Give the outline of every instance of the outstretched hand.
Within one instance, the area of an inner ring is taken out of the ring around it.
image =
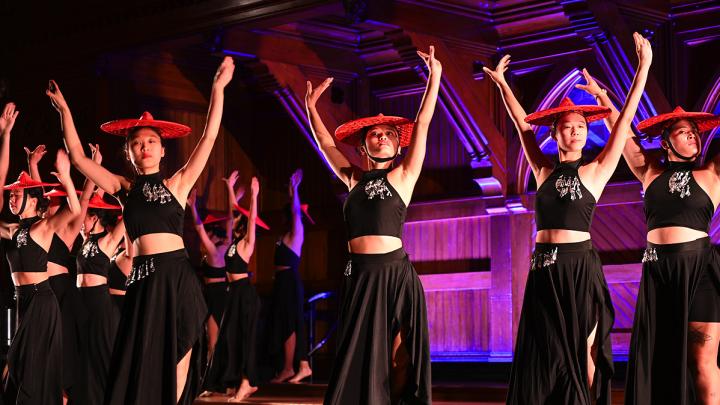
[[[582,73],[585,79],[586,84],[577,84],[574,86],[578,89],[582,90],[595,97],[599,96],[603,91],[603,90],[585,68],[583,68]]]
[[[70,172],[70,161],[68,156],[64,149],[58,149],[55,163],[55,167],[57,171],[51,173],[62,183],[71,181]]]
[[[98,164],[102,164],[102,155],[100,151],[100,147],[99,144],[95,144],[89,143],[89,146],[91,150],[91,157],[94,162]]]
[[[506,84],[506,80],[503,74],[507,71],[511,58],[512,57],[508,54],[502,57],[495,69],[491,69],[487,67],[483,67],[483,71],[497,84]]]
[[[237,170],[233,170],[227,178],[223,178],[223,182],[224,180],[230,188],[233,189],[239,178],[239,171]]]
[[[651,45],[649,41],[641,35],[636,32],[633,35],[634,43],[635,41],[636,52],[638,56],[639,64],[645,66],[649,65],[652,61],[653,54]]]
[[[323,93],[331,84],[334,78],[330,77],[326,79],[314,89],[311,82],[309,81],[306,82],[307,90],[305,98],[305,102],[307,107],[315,107],[317,101]]]
[[[28,164],[31,165],[37,165],[42,158],[47,152],[45,145],[42,144],[37,146],[32,152],[28,147],[24,147],[27,156]]]
[[[0,116],[0,135],[6,134],[10,133],[15,123],[16,119],[20,112],[16,110],[16,105],[12,102],[6,104],[3,109],[2,113]]]
[[[298,168],[291,176],[290,179],[290,183],[289,185],[291,189],[296,190],[299,186],[303,178],[303,173],[302,169]]]
[[[50,99],[52,105],[58,112],[62,112],[68,109],[67,103],[57,84],[54,80],[50,80],[46,94]]]
[[[259,182],[257,178],[258,177],[253,177],[251,181],[251,192],[253,197],[257,197],[257,196],[259,192]]]
[[[232,79],[235,67],[233,59],[229,56],[225,56],[221,64],[218,68],[215,75],[214,80],[214,86],[217,86],[223,89]]]
[[[442,64],[435,57],[435,48],[431,45],[429,49],[428,53],[423,52],[418,50],[417,53],[422,59],[425,63],[427,67],[430,74],[434,74],[436,75],[441,73],[442,69]]]

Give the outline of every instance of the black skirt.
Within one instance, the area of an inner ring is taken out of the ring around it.
[[[538,243],[532,258],[530,271],[528,275],[518,329],[507,400],[507,404],[611,404],[610,381],[613,373],[612,350],[610,333],[614,320],[614,311],[599,257],[589,240],[584,242],[555,244]],[[594,399],[588,387],[587,364],[587,340],[596,326],[597,355],[595,359],[596,369],[594,380],[596,392]]]
[[[403,248],[384,254],[352,254],[343,282],[338,334],[337,354],[333,367],[324,401],[325,404],[389,404],[391,400],[391,390],[390,367],[392,359],[392,344],[398,333],[404,332],[403,340],[409,359],[407,382],[400,403],[407,404],[431,404],[431,371],[426,303],[422,285]]]
[[[35,405],[62,404],[63,381],[62,376],[63,368],[57,366],[63,361],[61,315],[58,303],[48,280],[38,284],[16,287],[16,294],[19,325],[7,355],[8,376],[5,382],[5,403]]]
[[[308,360],[308,348],[304,317],[304,291],[302,281],[296,267],[275,271],[272,295],[272,303],[273,307],[271,329],[271,351],[276,359],[280,359],[278,365],[284,357],[284,344],[294,332],[296,340],[294,358],[294,364],[296,368],[300,361]]]
[[[147,404],[169,405],[174,404],[191,404],[198,389],[200,342],[207,311],[200,284],[189,261],[185,249],[153,255],[140,256],[133,258],[133,269],[129,278],[127,292],[116,337],[110,365],[110,372],[104,402],[112,405]],[[188,378],[180,401],[176,402],[176,365],[191,349],[193,350]]]
[[[87,369],[84,367],[87,355],[86,350],[86,343],[88,320],[88,309],[83,303],[75,282],[75,278],[68,273],[65,273],[49,277],[50,285],[57,299],[60,308],[62,319],[63,345],[63,388],[71,400],[80,403],[87,403],[84,381],[87,377]]]
[[[695,404],[694,385],[688,369],[688,321],[719,322],[712,319],[693,319],[692,313],[699,317],[709,309],[717,311],[718,286],[720,282],[720,257],[707,237],[684,243],[660,245],[648,243],[643,260],[643,271],[638,294],[628,364],[625,404]],[[709,298],[704,293],[708,290],[712,292]]]
[[[89,312],[87,343],[87,360],[86,367],[88,371],[86,385],[88,404],[101,404],[103,400],[109,371],[111,355],[119,321],[120,314],[113,302],[109,293],[107,284],[80,288],[80,293]]]
[[[204,297],[209,311],[209,315],[212,316],[218,326],[220,325],[226,305],[228,282],[215,282],[213,283],[205,284],[204,289]]]
[[[226,388],[238,388],[244,376],[252,386],[257,386],[257,367],[255,355],[257,351],[256,344],[256,328],[259,311],[259,300],[254,286],[250,282],[250,278],[246,277],[229,283],[227,301],[227,305],[220,326],[219,334],[214,353],[204,380],[203,389],[214,392],[225,392]]]

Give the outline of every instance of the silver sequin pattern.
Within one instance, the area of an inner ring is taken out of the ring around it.
[[[556,247],[546,252],[536,252],[532,255],[530,269],[533,270],[538,270],[542,268],[547,267],[556,263],[557,259],[558,248]]]
[[[165,187],[159,184],[151,184],[146,182],[143,187],[142,192],[148,202],[152,202],[159,201],[160,204],[164,204],[172,200],[172,196]]]
[[[16,240],[16,244],[17,248],[19,248],[23,246],[26,246],[28,241],[28,237],[29,229],[27,228],[23,228],[18,231],[17,239]]]
[[[657,252],[655,248],[646,248],[643,255],[642,261],[643,263],[648,262],[654,262],[658,261],[658,257]]]
[[[99,250],[97,242],[93,241],[87,241],[83,246],[82,252],[81,253],[85,258],[89,258],[93,257],[100,252],[99,251]]]
[[[690,171],[679,171],[674,173],[670,178],[668,183],[669,191],[672,194],[676,192],[680,192],[680,199],[690,195],[690,187],[689,183],[692,175]]]
[[[580,179],[576,176],[570,176],[560,175],[555,183],[555,187],[559,194],[561,198],[569,194],[571,200],[581,199],[583,196],[580,187]]]
[[[352,271],[352,264],[351,260],[349,260],[346,265],[344,273],[345,276],[350,276]]]
[[[236,243],[233,243],[230,247],[227,252],[227,257],[231,257],[235,255],[237,250],[236,245]]]
[[[373,199],[377,197],[381,199],[392,196],[392,194],[388,188],[385,180],[381,178],[381,179],[372,180],[367,182],[364,188],[366,194],[368,199]]]
[[[146,260],[142,263],[136,266],[134,265],[132,269],[131,273],[126,282],[126,287],[131,285],[132,283],[143,279],[147,277],[151,274],[155,272],[154,260],[155,259],[151,258]]]

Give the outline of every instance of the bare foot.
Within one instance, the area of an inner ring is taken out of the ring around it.
[[[272,379],[271,378],[270,382],[275,384],[278,383],[282,383],[294,376],[295,374],[293,369],[284,369]]]
[[[228,402],[240,402],[246,399],[258,390],[258,387],[253,387],[248,384],[243,383],[237,392],[234,396],[228,399]]]
[[[309,366],[305,366],[301,365],[299,370],[292,378],[287,381],[292,384],[298,384],[304,379],[311,376],[312,375],[312,371]]]
[[[226,394],[218,392],[207,391],[203,391],[199,396],[200,398],[204,398],[214,396],[226,396]]]

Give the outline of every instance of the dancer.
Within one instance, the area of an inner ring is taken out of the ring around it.
[[[80,404],[88,402],[86,381],[88,377],[86,366],[87,358],[86,346],[88,312],[76,287],[75,278],[70,274],[75,272],[75,261],[70,252],[79,236],[89,201],[94,189],[94,183],[86,180],[80,199],[80,214],[68,218],[68,222],[61,225],[53,236],[48,255],[48,273],[50,285],[59,303],[62,318],[63,376],[63,403],[70,401]],[[68,206],[61,204],[67,197],[66,189],[56,187],[43,195],[51,201],[45,214],[46,218],[53,216],[60,210],[66,210]],[[38,167],[39,162],[46,153],[46,145],[38,145],[34,150],[24,147],[28,160],[28,169],[33,180],[42,181]],[[101,155],[93,150],[93,159],[100,159]]]
[[[353,404],[402,402],[415,403],[431,403],[430,363],[426,305],[422,285],[402,246],[401,236],[407,207],[424,161],[428,128],[434,111],[440,84],[442,67],[431,46],[428,54],[418,51],[429,72],[426,90],[415,122],[404,118],[380,115],[356,120],[343,124],[335,130],[335,139],[356,145],[364,161],[364,168],[354,167],[337,146],[321,119],[316,107],[317,100],[333,81],[331,77],[316,88],[307,82],[306,107],[315,139],[333,170],[350,191],[344,206],[344,212],[351,260],[346,267],[339,324],[337,353],[325,398],[325,404]],[[408,148],[406,155],[393,169],[393,163],[404,147]]]
[[[115,121],[103,124],[100,128],[109,133],[125,136],[127,156],[138,174],[132,181],[112,173],[85,156],[70,110],[57,84],[52,80],[46,93],[60,114],[65,142],[75,166],[107,193],[118,196],[123,206],[123,221],[134,250],[133,267],[110,365],[110,374],[105,396],[105,404],[164,404],[191,403],[195,395],[189,387],[196,386],[189,376],[195,377],[192,353],[198,354],[197,348],[207,310],[198,281],[186,254],[182,238],[184,211],[187,196],[205,166],[217,136],[222,116],[224,89],[231,79],[234,68],[232,58],[226,57],[218,69],[213,83],[207,122],[203,135],[186,164],[171,177],[164,179],[159,172],[161,160],[165,153],[163,143],[165,139],[189,135],[190,127],[170,122],[155,120],[146,112],[141,118]]]
[[[53,185],[32,180],[26,172],[22,172],[16,182],[6,186],[2,184],[4,190],[10,190],[9,205],[11,213],[20,217],[20,224],[0,223],[0,237],[12,240],[7,245],[6,254],[16,291],[19,324],[7,356],[8,373],[5,382],[5,397],[7,402],[27,404],[63,404],[63,386],[62,369],[57,366],[62,363],[62,330],[60,308],[48,281],[47,258],[53,235],[81,210],[70,175],[70,163],[64,151],[59,150],[55,164],[57,171],[53,173],[68,192],[68,208],[49,218],[41,218],[41,214],[45,209],[48,201],[42,196],[42,187]],[[13,109],[6,107],[0,119],[0,134],[8,137],[17,115]],[[5,173],[1,173],[0,178],[5,178]],[[5,159],[8,153],[1,153]]]
[[[218,218],[210,216],[202,221],[197,211],[196,205],[196,189],[192,189],[188,199],[188,205],[191,210],[195,227],[201,242],[201,249],[205,254],[202,261],[201,271],[205,285],[204,294],[209,311],[209,316],[206,323],[206,327],[208,339],[207,358],[209,363],[214,351],[225,306],[228,286],[225,271],[225,253],[229,247],[232,239],[227,232],[227,228],[232,226],[232,217]],[[210,230],[206,232],[205,225],[215,224]],[[226,229],[217,226],[218,223],[225,223]],[[233,172],[236,177],[238,172]]]
[[[297,383],[313,374],[308,359],[308,347],[305,329],[304,312],[304,290],[298,270],[304,237],[304,227],[302,221],[303,214],[298,191],[304,173],[298,168],[291,177],[288,188],[290,200],[287,218],[290,225],[289,231],[284,234],[276,246],[274,259],[275,269],[272,298],[273,308],[273,317],[271,342],[275,348],[273,352],[281,355],[283,360],[283,368],[271,382],[276,383],[287,381],[291,383]],[[298,368],[297,374],[295,370],[296,364]]]
[[[257,211],[257,198],[259,190],[258,178],[253,177],[250,188],[251,194],[250,209],[248,215],[239,217],[232,229],[228,229],[228,234],[232,234],[233,238],[225,258],[227,276],[229,280],[228,292],[215,353],[208,369],[203,386],[207,392],[225,392],[229,389],[237,389],[228,402],[239,402],[247,398],[257,390],[257,368],[255,356],[256,348],[256,329],[259,307],[259,299],[248,273],[248,264],[255,248]],[[233,171],[229,177],[225,179],[228,195],[228,217],[232,217],[232,209],[235,204],[234,185],[238,177],[238,171]]]
[[[100,192],[92,197],[88,204],[89,208],[82,224],[82,234],[84,241],[77,257],[77,283],[85,306],[89,314],[86,341],[87,358],[85,362],[87,371],[86,387],[88,392],[88,404],[102,404],[109,371],[111,355],[120,317],[120,313],[114,304],[109,292],[108,282],[110,265],[110,257],[117,249],[125,233],[124,222],[115,223],[120,206],[109,204],[104,201]]]
[[[598,254],[592,246],[589,231],[595,204],[618,164],[631,122],[642,94],[652,57],[649,42],[637,34],[633,34],[640,63],[624,107],[604,149],[593,161],[583,164],[582,155],[588,132],[587,123],[607,117],[611,112],[607,107],[573,105],[567,98],[558,107],[526,115],[504,78],[510,58],[507,54],[494,70],[483,68],[487,75],[498,85],[507,109],[516,126],[524,152],[538,184],[535,209],[537,228],[536,244],[527,281],[518,330],[507,404],[542,403],[610,404],[610,380],[613,373],[612,351],[610,333],[614,319],[614,311]],[[552,165],[538,147],[531,124],[551,126],[551,136],[557,141],[560,164]]]
[[[664,159],[643,149],[629,127],[625,129],[630,137],[626,142],[623,154],[632,172],[642,184],[648,233],[641,280],[638,294],[629,357],[625,404],[672,404],[717,403],[720,393],[720,372],[717,365],[720,334],[720,259],[708,236],[710,222],[720,201],[720,163],[718,156],[702,165],[697,160],[701,150],[700,134],[720,126],[720,117],[707,113],[685,111],[678,106],[673,112],[659,115],[642,121],[637,129],[651,136],[660,136]],[[596,97],[599,103],[614,110],[608,124],[612,126],[618,115],[608,97],[593,81],[585,90]]]

